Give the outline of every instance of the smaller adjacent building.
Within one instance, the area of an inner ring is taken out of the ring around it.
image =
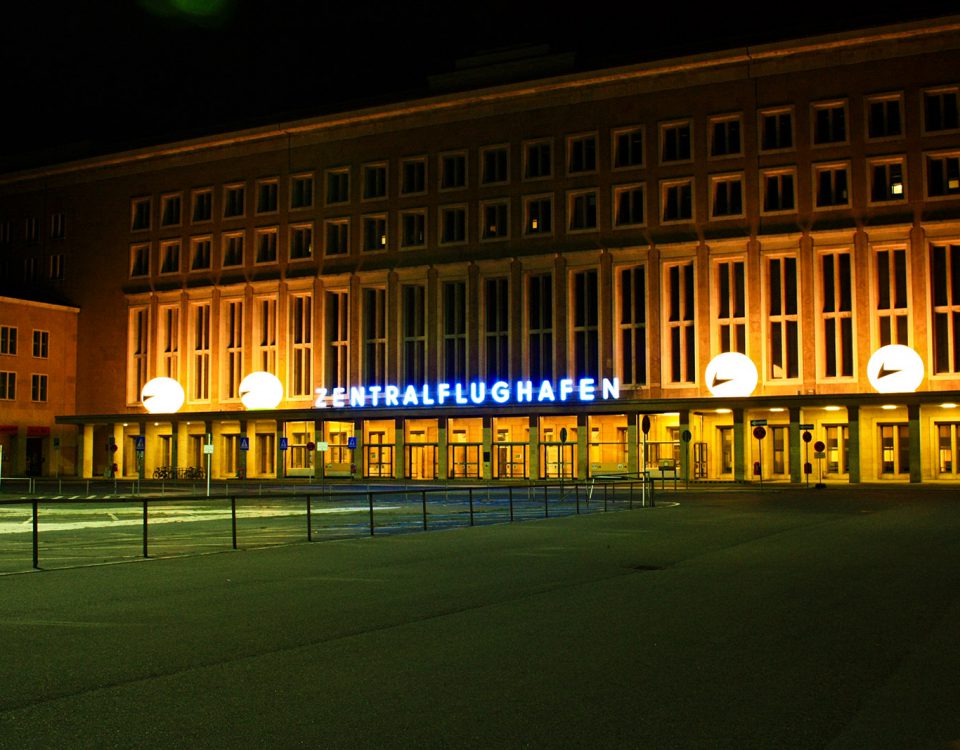
[[[0,450],[2,454],[2,477],[77,475],[77,442],[75,428],[54,423],[56,415],[74,413],[76,404],[76,368],[78,307],[0,295]]]

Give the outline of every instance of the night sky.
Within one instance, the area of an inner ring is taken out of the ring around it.
[[[566,12],[562,4],[489,1],[466,7],[462,3],[422,0],[406,3],[332,2],[253,2],[249,0],[120,0],[108,2],[28,3],[14,15],[7,9],[0,47],[5,137],[0,152],[1,171],[255,125],[425,94],[427,75],[451,72],[457,59],[506,46],[549,43],[552,52],[574,52],[579,68],[600,67],[958,12],[956,3],[936,1],[905,10],[879,7],[879,2],[772,4],[770,8],[804,8],[802,17],[763,18],[743,3],[716,3],[698,13],[690,3],[583,3]]]

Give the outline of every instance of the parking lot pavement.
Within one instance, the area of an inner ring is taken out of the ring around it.
[[[960,505],[954,493],[867,489],[861,492],[687,493],[669,507],[444,531],[33,573],[0,578],[0,747],[355,747],[948,748],[960,740],[960,652],[956,637],[960,611]]]

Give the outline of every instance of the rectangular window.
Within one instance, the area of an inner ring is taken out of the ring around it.
[[[573,331],[574,379],[592,377],[599,378],[599,289],[598,272],[594,269],[572,273],[573,315]]]
[[[644,132],[641,126],[632,127],[614,130],[612,135],[613,151],[613,162],[614,168],[622,168],[641,167],[645,164],[644,155]]]
[[[693,261],[666,265],[668,282],[665,295],[666,329],[665,344],[667,349],[668,381],[674,383],[691,383],[696,381],[695,330],[695,286]]]
[[[190,344],[192,351],[189,376],[189,394],[191,399],[197,401],[205,401],[210,399],[210,361],[211,357],[210,340],[210,330],[211,326],[210,315],[211,307],[208,302],[191,306],[191,340]]]
[[[923,98],[924,132],[929,134],[957,130],[960,126],[960,107],[958,107],[958,97],[960,97],[960,90],[956,87],[947,87],[923,92]]]
[[[402,373],[403,383],[407,385],[419,385],[425,382],[426,376],[426,321],[425,288],[421,285],[402,285],[401,290],[401,325],[402,347]]]
[[[643,226],[645,222],[645,188],[643,184],[617,186],[613,188],[614,214],[614,227],[623,228],[635,226]]]
[[[885,248],[874,251],[875,266],[877,325],[877,343],[881,346],[893,344],[909,345],[909,311],[907,297],[908,287],[906,253],[905,248]]]
[[[175,379],[179,378],[179,307],[173,305],[161,306],[159,312],[160,323],[158,333],[158,349],[160,354],[159,369],[159,375]]]
[[[793,148],[793,109],[775,109],[761,112],[759,118],[761,151],[768,151],[787,150]]]
[[[551,274],[530,275],[527,285],[527,303],[526,308],[527,316],[528,372],[530,380],[536,383],[553,378],[553,317],[554,313],[553,294],[553,279]]]
[[[825,378],[853,376],[854,351],[852,308],[853,283],[850,252],[827,252],[820,256],[821,285],[820,320],[823,372]]]
[[[15,400],[16,396],[16,373],[8,371],[0,371],[0,400]]]
[[[746,353],[746,337],[745,280],[744,261],[740,259],[719,261],[715,265],[716,318],[713,322],[717,337],[715,344],[718,352],[733,352]]]
[[[223,258],[222,263],[223,267],[240,266],[244,264],[244,237],[243,233],[232,233],[223,235]]]
[[[63,239],[65,236],[65,215],[61,212],[57,212],[50,215],[50,237],[53,239]]]
[[[877,428],[880,441],[880,469],[881,475],[904,475],[909,473],[910,459],[909,452],[909,429],[907,424],[878,424]]]
[[[812,105],[812,141],[814,145],[841,144],[847,142],[847,106],[845,101],[819,103]]]
[[[550,141],[537,141],[524,144],[524,179],[538,179],[552,176],[552,145]]]
[[[30,217],[25,220],[25,238],[28,244],[37,244],[40,240],[40,230],[41,226],[39,217]]]
[[[960,244],[931,245],[931,290],[933,333],[933,361],[935,374],[948,373],[960,373]]]
[[[33,339],[32,356],[35,358],[47,358],[49,346],[49,332],[42,330],[33,330]]]
[[[349,202],[350,198],[350,175],[348,167],[339,169],[331,170],[326,171],[326,204],[328,205]]]
[[[868,161],[868,166],[870,182],[870,203],[884,203],[906,201],[905,170],[903,157],[881,159],[872,159]]]
[[[192,202],[191,219],[193,223],[200,223],[212,220],[212,206],[213,190],[208,188],[194,190],[192,193]]]
[[[960,423],[935,423],[937,435],[937,476],[944,478],[955,478],[960,472]]]
[[[0,355],[17,355],[17,328],[10,326],[0,326]]]
[[[160,223],[162,227],[173,226],[177,226],[181,224],[181,207],[182,199],[180,194],[165,195],[161,197],[161,219]]]
[[[662,163],[689,161],[692,157],[692,124],[690,120],[660,124],[660,151]]]
[[[465,206],[451,206],[449,207],[442,207],[440,210],[441,244],[462,243],[466,241],[466,227],[467,219]]]
[[[45,374],[33,374],[31,378],[31,400],[34,402],[47,402],[47,392],[48,376]]]
[[[131,231],[149,230],[151,226],[151,200],[148,196],[147,198],[139,198],[131,200]]]
[[[568,195],[568,231],[588,231],[597,229],[597,194],[595,190],[572,193]]]
[[[262,180],[257,182],[257,204],[256,213],[259,214],[276,212],[278,209],[278,179],[270,179],[268,180]]]
[[[665,181],[661,183],[661,222],[666,223],[692,220],[693,214],[693,189],[693,181],[691,177],[683,180]]]
[[[326,319],[325,323],[326,339],[325,384],[329,391],[337,387],[346,388],[348,384],[349,362],[349,293],[345,291],[328,291],[326,295]]]
[[[255,237],[256,251],[256,263],[274,263],[277,259],[278,231],[276,227],[257,229]]]
[[[224,187],[224,210],[223,214],[224,218],[239,217],[245,215],[245,186],[241,184],[235,185],[228,185]]]
[[[466,187],[467,179],[467,174],[466,153],[457,153],[445,154],[440,157],[440,189],[444,190],[457,189]]]
[[[738,217],[744,215],[743,196],[743,175],[719,175],[711,177],[711,216],[715,218]]]
[[[363,250],[366,252],[373,252],[386,250],[387,244],[386,215],[376,215],[374,216],[366,216],[362,218],[363,234]]]
[[[481,149],[481,159],[482,167],[481,182],[485,185],[506,183],[509,179],[509,147],[505,145],[488,147]]]
[[[52,254],[49,259],[49,279],[54,280],[64,280],[64,256],[61,252],[56,254]]]
[[[227,300],[222,302],[221,309],[221,342],[222,352],[221,356],[222,398],[227,399],[239,399],[239,385],[243,375],[243,302],[239,300]]]
[[[814,179],[816,192],[815,199],[815,207],[820,208],[849,206],[850,202],[848,189],[849,183],[849,165],[845,164],[814,165]]]
[[[312,296],[308,293],[291,295],[289,301],[289,340],[290,344],[289,381],[289,394],[294,397],[313,395],[312,366]]]
[[[900,137],[903,133],[902,106],[902,94],[892,94],[868,98],[866,103],[867,127],[867,138],[873,140]]]
[[[364,165],[362,169],[363,187],[363,200],[386,198],[387,193],[387,167],[385,163]]]
[[[482,226],[481,231],[481,239],[487,240],[502,239],[509,237],[509,205],[507,201],[481,203]]]
[[[314,178],[312,173],[307,174],[293,175],[290,179],[290,209],[296,209],[309,208],[313,206]]]
[[[552,195],[524,198],[525,217],[524,230],[525,235],[544,235],[552,233],[552,210],[553,200]]]
[[[181,245],[180,240],[161,242],[160,249],[161,263],[160,274],[180,273],[180,255]]]
[[[570,136],[567,142],[568,157],[567,164],[569,174],[595,171],[597,167],[597,137],[593,134]]]
[[[140,277],[149,275],[150,271],[149,257],[150,255],[150,244],[138,244],[131,246],[130,254],[130,277]]]
[[[143,306],[129,309],[128,328],[128,402],[132,403],[138,401],[143,387],[147,381],[148,375],[149,317],[149,310]]]
[[[645,266],[637,266],[620,270],[618,274],[619,287],[618,301],[620,376],[624,384],[637,386],[646,385],[647,379],[646,300]]]
[[[443,298],[443,374],[447,382],[460,383],[467,381],[467,300],[466,283],[462,281],[443,282],[442,290]]]
[[[273,297],[260,297],[255,300],[255,318],[254,322],[255,344],[255,368],[270,373],[276,374],[277,350],[277,299]]]
[[[487,381],[508,380],[510,371],[509,364],[510,318],[511,307],[509,293],[509,281],[506,277],[484,280],[484,354],[485,360],[484,373]]]
[[[329,256],[344,255],[349,253],[349,218],[343,218],[341,219],[332,219],[325,222],[326,245],[325,250],[325,254]]]
[[[212,245],[212,240],[208,237],[191,238],[191,271],[206,270],[211,267]]]
[[[363,288],[363,298],[362,323],[363,329],[363,382],[367,385],[384,385],[386,381],[386,290],[382,288]]]
[[[407,195],[412,194],[421,194],[426,192],[426,158],[407,159],[401,161],[401,194]]]
[[[742,155],[741,115],[730,115],[711,118],[709,122],[710,134],[710,158],[718,158]]]
[[[769,258],[767,264],[767,283],[768,303],[767,314],[769,357],[769,367],[767,375],[770,380],[794,379],[799,377],[799,318],[797,261],[795,257],[786,256]]]
[[[796,210],[796,198],[795,194],[796,174],[794,169],[787,170],[773,170],[765,171],[762,176],[763,194],[763,213],[767,214],[774,213],[792,212]]]
[[[304,225],[295,225],[290,228],[290,236],[289,255],[291,260],[306,259],[312,257],[313,253],[313,224],[306,224]]]
[[[401,231],[400,244],[402,249],[416,248],[425,246],[426,242],[426,210],[418,210],[401,212],[400,217]]]
[[[946,153],[944,154],[927,154],[926,161],[927,197],[948,197],[960,194],[960,153]]]

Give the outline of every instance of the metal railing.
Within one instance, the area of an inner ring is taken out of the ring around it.
[[[654,505],[654,490],[649,478],[597,478],[588,482],[526,484],[368,489],[358,491],[336,488],[301,487],[297,493],[230,492],[224,495],[119,495],[96,500],[85,498],[0,498],[0,521],[11,518],[11,509],[26,510],[0,530],[0,561],[19,556],[14,538],[29,532],[32,551],[32,568],[40,569],[42,549],[89,563],[92,556],[114,558],[149,557],[156,543],[170,551],[171,542],[176,554],[188,554],[183,548],[238,548],[242,540],[253,548],[293,542],[470,526],[627,509]],[[112,552],[103,553],[105,543]]]

